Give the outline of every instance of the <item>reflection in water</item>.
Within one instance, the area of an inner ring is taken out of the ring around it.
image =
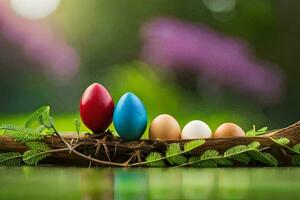
[[[78,199],[91,200],[104,199],[108,200],[113,199],[121,200],[166,199],[251,199],[285,199],[289,198],[300,199],[300,193],[299,188],[300,180],[300,168],[224,168],[202,169],[189,169],[185,168],[177,169],[118,169],[102,168],[94,169],[72,168],[32,168],[28,167],[16,168],[8,168],[2,167],[0,170],[0,199],[10,200],[11,199]]]
[[[239,170],[231,169],[223,169],[218,172],[217,181],[218,193],[217,191],[218,197],[218,199],[246,199],[248,195],[249,194],[247,194],[250,188],[250,179],[249,174],[246,170],[248,169]],[[228,170],[230,170],[230,173],[227,173]]]
[[[83,194],[83,199],[86,200],[90,200],[105,199],[110,200],[108,199],[113,199],[113,192],[112,183],[113,185],[112,176],[112,171],[110,170],[104,170],[106,171],[100,170],[83,170],[80,174],[81,177],[80,182],[80,187]]]
[[[147,175],[147,174],[140,170],[130,170],[126,169],[124,170],[120,169],[116,169],[114,175],[114,199],[119,200],[140,200],[147,199],[148,182]]]
[[[212,170],[206,169],[197,170],[191,169],[187,169],[182,171],[182,190],[183,198],[186,199],[208,199],[212,198],[213,192],[215,188],[215,187],[214,183],[216,179],[216,175]]]
[[[182,172],[179,170],[158,169],[150,169],[146,171],[149,178],[149,188],[148,186],[149,194],[149,198],[152,199],[180,199],[181,193],[182,177],[180,172]]]

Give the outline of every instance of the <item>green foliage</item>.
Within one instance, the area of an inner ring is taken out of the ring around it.
[[[199,140],[194,140],[189,142],[185,144],[184,145],[184,152],[189,152],[194,149],[204,144],[205,142],[205,140],[201,139]]]
[[[231,159],[225,158],[217,158],[219,159],[215,159],[215,161],[218,165],[225,166],[233,166],[234,165],[233,161],[229,160]]]
[[[219,158],[220,158],[219,153],[218,151],[214,150],[207,150],[200,156],[192,156],[189,160],[189,162],[192,166],[197,167],[217,167],[217,163],[214,161]]]
[[[149,154],[146,159],[147,165],[151,167],[164,167],[166,166],[161,155],[162,154],[160,154],[156,152],[153,152]]]
[[[256,141],[251,142],[249,145],[248,143],[248,148],[255,149],[256,149],[260,146],[260,142]]]
[[[180,154],[183,152],[181,151],[180,146],[178,143],[173,143],[171,144],[170,144],[166,152],[166,155],[167,159],[171,165],[175,165],[175,164],[177,165],[182,164],[187,162],[187,158]]]
[[[272,141],[281,146],[285,148],[286,149],[287,149],[291,152],[296,154],[300,154],[300,144],[296,144],[293,148],[291,148],[287,145],[289,142],[290,141],[286,138],[282,138],[284,137],[277,139],[275,139],[271,137],[269,137]]]
[[[288,145],[290,141],[289,140],[288,138],[282,137],[281,138],[275,139],[274,139],[277,144],[284,145]]]
[[[40,124],[44,124],[44,119],[42,118],[47,118],[48,115],[49,117],[50,107],[48,106],[44,106],[38,109],[30,115],[27,119],[25,123],[25,127],[31,127],[35,122],[39,122]]]
[[[14,152],[4,153],[0,154],[0,165],[6,165],[11,166],[20,165],[22,160],[29,165],[35,165],[41,160],[45,158],[50,155],[49,151],[51,150],[49,146],[45,143],[39,141],[44,138],[45,134],[43,133],[45,129],[49,129],[53,128],[53,123],[49,114],[50,110],[50,106],[43,106],[31,114],[27,119],[25,123],[24,127],[19,127],[14,125],[8,124],[4,124],[0,125],[0,130],[3,130],[3,134],[13,137],[17,141],[25,143],[30,150],[26,151],[22,156],[20,153]],[[34,128],[37,123],[38,127]]]
[[[42,140],[44,137],[43,131],[46,129],[52,128],[52,126],[51,119],[49,114],[50,110],[50,106],[44,106],[38,109],[29,116],[26,121],[24,127],[19,127],[14,125],[8,124],[4,124],[0,125],[0,130],[4,130],[3,134],[13,137],[18,141],[24,143],[30,141]],[[37,123],[38,125],[37,129],[32,126]]]
[[[149,155],[146,160],[147,165],[153,167],[166,166],[164,160],[168,161],[170,165],[185,166],[190,165],[194,167],[217,167],[218,165],[223,166],[233,166],[234,162],[232,161],[237,161],[246,165],[253,161],[259,162],[265,165],[270,166],[278,166],[278,161],[272,154],[265,152],[261,152],[265,149],[259,149],[260,145],[260,142],[254,141],[247,145],[238,145],[231,148],[225,151],[223,155],[219,154],[219,152],[213,149],[207,150],[201,155],[197,156],[190,156],[188,159],[189,151],[205,143],[202,139],[197,141],[192,141],[184,145],[184,151],[182,151],[179,144],[177,143],[170,144],[166,152],[166,156],[162,157],[160,153],[154,152]],[[284,145],[289,144],[289,140],[286,138],[280,138],[275,141]],[[293,165],[300,165],[300,154],[299,157],[293,156],[292,161]],[[293,146],[295,152],[300,152],[300,144]]]
[[[30,150],[26,151],[23,155],[23,162],[24,162],[28,165],[33,165],[31,166],[37,165],[39,161],[45,158],[51,154],[46,151],[34,150]]]
[[[240,162],[244,164],[248,164],[251,160],[251,158],[245,153],[253,148],[250,148],[246,145],[239,145],[234,147],[233,147],[229,149],[224,153],[224,157],[228,157],[229,158]]]
[[[43,151],[47,151],[51,150],[49,146],[45,143],[37,141],[31,141],[33,142],[28,142],[24,143],[28,146],[29,149]]]
[[[76,131],[79,136],[80,132],[80,121],[77,119],[74,120],[74,126],[75,124]]]
[[[4,130],[4,134],[12,137],[16,139],[16,141],[18,141],[24,143],[28,141],[32,141],[39,140],[43,139],[44,135],[40,134],[39,130],[37,129],[28,128],[24,128],[13,125],[7,124],[2,124],[4,125],[0,125],[0,130]]]
[[[16,152],[9,152],[7,153],[0,153],[0,165],[11,166],[20,166],[21,162],[22,156],[20,153]]]
[[[267,132],[268,128],[269,127],[264,127],[258,130],[255,129],[255,126],[253,126],[253,129],[246,132],[246,136],[251,137],[252,137],[264,134]]]
[[[297,144],[292,147],[294,148],[292,148],[294,152],[300,154],[300,144]]]
[[[278,161],[272,154],[264,152],[260,152],[257,150],[253,150],[249,152],[248,153],[252,159],[260,162],[266,165],[271,166],[276,166],[278,165]]]
[[[185,164],[188,160],[183,154],[187,153],[196,148],[200,146],[205,143],[205,140],[194,140],[190,142],[189,142],[184,145],[184,151],[181,150],[180,146],[181,145],[177,143],[173,143],[168,146],[165,157],[162,157],[159,153],[155,152],[150,153],[147,157],[146,160],[146,164],[151,167],[160,167],[157,165],[166,165],[163,160],[167,160],[170,164],[171,165],[180,165]],[[159,160],[159,164],[158,162]]]

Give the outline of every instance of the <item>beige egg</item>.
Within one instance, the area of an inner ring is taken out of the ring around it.
[[[152,121],[152,122],[149,129],[149,138],[152,139],[170,140],[174,140],[182,138],[181,137],[181,129],[178,123],[175,118],[170,115],[166,114],[162,114],[158,116]]]
[[[213,137],[216,138],[220,138],[237,137],[241,137],[245,136],[245,133],[242,128],[237,125],[233,123],[223,123],[218,127],[214,133]]]

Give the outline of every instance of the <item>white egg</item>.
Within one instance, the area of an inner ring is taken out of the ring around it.
[[[212,132],[210,128],[205,122],[198,120],[194,120],[192,121],[191,121],[187,124],[185,126],[182,130],[181,138],[184,139],[192,139],[207,138],[211,138],[212,136]]]

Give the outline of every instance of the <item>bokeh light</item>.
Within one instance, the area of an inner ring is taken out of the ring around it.
[[[236,0],[203,0],[204,5],[210,10],[214,12],[229,12],[233,10],[234,10],[236,4]]]
[[[48,16],[56,10],[59,5],[61,0],[11,0],[10,3],[12,9],[16,14],[25,18],[32,19],[39,19],[44,18]]]

